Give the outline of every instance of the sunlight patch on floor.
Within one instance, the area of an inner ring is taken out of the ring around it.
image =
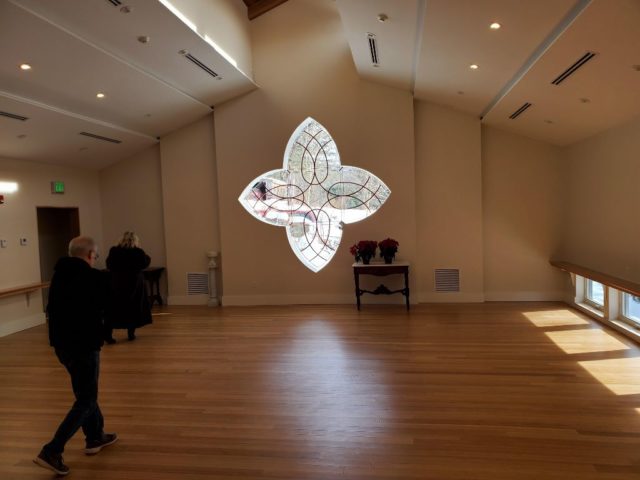
[[[587,353],[617,351],[630,349],[627,345],[607,332],[599,329],[581,330],[574,330],[547,332],[544,333],[559,347],[567,354]]]
[[[574,325],[589,325],[589,322],[574,312],[568,309],[560,309],[558,310],[525,312],[522,314],[537,327],[573,326]]]
[[[640,394],[640,357],[628,358],[600,360],[577,362],[584,368],[594,377],[614,393],[618,395]]]

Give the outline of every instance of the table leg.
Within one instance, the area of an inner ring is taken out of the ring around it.
[[[357,303],[357,309],[360,310],[360,297],[359,278],[359,273],[355,271],[354,270],[355,290],[356,297]]]
[[[406,305],[408,311],[410,308],[409,292],[408,275],[408,271],[404,271],[405,287],[405,293]]]

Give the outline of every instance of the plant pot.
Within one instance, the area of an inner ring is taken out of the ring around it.
[[[370,264],[371,256],[370,254],[362,254],[361,256],[363,264],[367,265]]]
[[[394,257],[394,255],[385,255],[383,256],[384,260],[384,263],[387,264],[392,264]]]

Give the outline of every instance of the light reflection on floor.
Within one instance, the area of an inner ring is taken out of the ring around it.
[[[301,324],[297,329],[295,337],[289,348],[282,353],[282,357],[288,357],[282,364],[291,365],[291,356],[295,357],[296,370],[278,371],[278,361],[271,368],[270,381],[278,383],[282,389],[281,399],[287,399],[287,410],[299,425],[299,432],[306,432],[301,441],[316,443],[319,450],[338,442],[353,445],[363,441],[365,445],[375,445],[377,436],[386,434],[388,418],[390,414],[388,382],[383,362],[375,357],[375,352],[364,352],[344,349],[340,336],[331,325],[320,320],[312,320]],[[355,453],[345,449],[341,454],[343,460]],[[336,449],[332,447],[331,453],[335,462]],[[313,399],[313,409],[309,408],[309,398]],[[363,374],[363,365],[366,370]]]
[[[601,352],[628,350],[629,347],[609,333],[603,330],[597,329],[586,330],[585,328],[580,330],[571,330],[544,332],[551,340],[567,354],[571,354]]]
[[[547,327],[581,325],[589,325],[589,322],[574,312],[568,309],[562,309],[558,310],[551,310],[528,312],[523,312],[523,315],[529,319],[535,326],[542,328]]]
[[[617,395],[621,395],[640,394],[640,357],[626,358],[587,361],[577,362],[584,368],[595,378],[601,383]]]

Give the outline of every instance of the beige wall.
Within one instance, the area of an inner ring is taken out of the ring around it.
[[[415,260],[415,208],[413,184],[414,154],[412,99],[410,93],[359,81],[334,1],[297,0],[286,3],[252,22],[255,78],[261,89],[222,105],[215,112],[216,143],[220,193],[220,209],[223,258],[224,304],[309,303],[353,302],[353,280],[350,266],[353,260],[348,251],[350,245],[361,239],[380,240],[390,235],[401,243],[398,258]],[[362,222],[345,226],[341,246],[329,265],[317,273],[311,272],[298,261],[287,242],[285,229],[258,222],[241,207],[237,199],[248,183],[261,173],[282,167],[283,155],[290,135],[308,115],[327,127],[337,144],[343,164],[365,168],[381,178],[392,190],[391,197],[378,213]],[[402,301],[397,295],[389,301]]]
[[[489,301],[563,300],[566,275],[549,265],[549,259],[557,254],[561,238],[561,223],[566,185],[562,177],[562,152],[560,148],[488,127],[482,127],[482,170],[483,182],[485,299]]]
[[[635,120],[576,144],[566,149],[567,209],[562,249],[559,255],[562,259],[635,282],[640,282],[640,223],[638,219],[640,184],[640,117]]]
[[[160,144],[163,216],[165,232],[166,260],[169,295],[168,300],[170,304],[206,304],[208,296],[204,295],[187,296],[187,272],[208,273],[208,264],[207,251],[220,251],[214,128],[212,114],[202,119],[162,138]]]
[[[102,207],[104,252],[119,241],[124,231],[135,231],[140,238],[141,246],[151,257],[153,266],[166,266],[166,261],[162,201],[162,186],[160,168],[160,147],[156,145],[136,155],[104,169],[100,173],[100,190]],[[163,277],[162,294],[166,299],[166,277]]]
[[[0,158],[0,180],[18,182],[20,188],[17,193],[6,195],[6,203],[0,206],[0,239],[8,240],[8,248],[0,248],[0,289],[15,287],[27,284],[41,282],[36,207],[79,207],[81,233],[95,238],[98,242],[102,244],[102,229],[98,173],[93,171],[54,166],[12,159]],[[43,322],[41,294],[34,294],[28,304],[25,296],[12,297],[0,299],[0,336],[32,326]],[[52,180],[65,181],[66,193],[62,195],[51,195],[50,184]],[[19,246],[19,237],[27,237],[28,246]]]
[[[477,118],[451,109],[423,102],[415,102],[416,167],[415,174],[419,255],[416,261],[419,299],[426,302],[483,301],[483,251],[481,149],[480,123]],[[436,293],[434,273],[435,268],[452,268],[460,270],[460,293]]]

